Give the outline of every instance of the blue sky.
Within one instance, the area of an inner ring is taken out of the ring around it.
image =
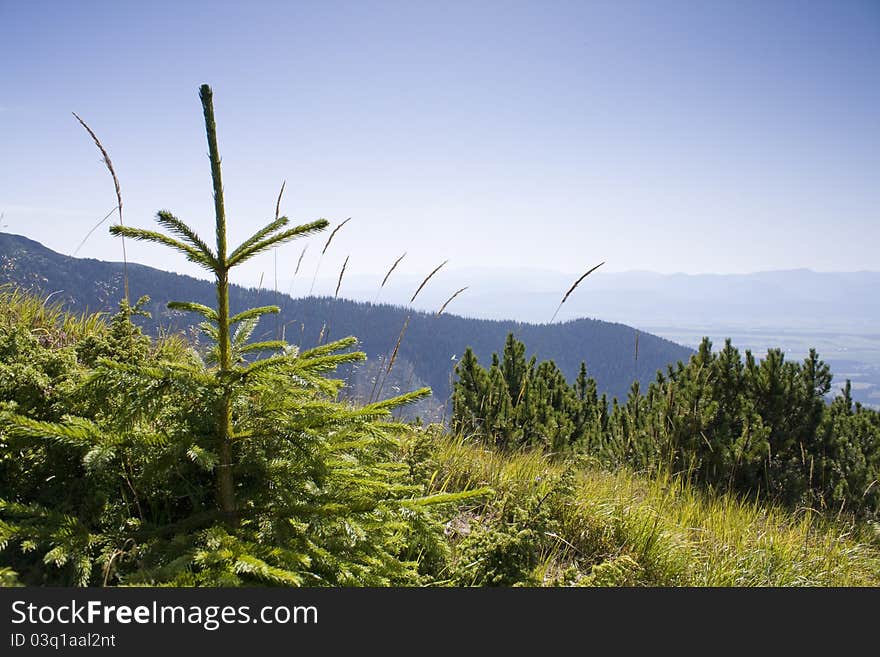
[[[380,275],[405,250],[401,271],[426,272],[448,257],[450,267],[535,268],[577,273],[604,259],[606,271],[737,272],[805,267],[821,270],[880,269],[880,2],[329,2],[237,3],[35,2],[0,0],[0,206],[6,231],[23,234],[68,255],[115,202],[112,185],[90,140],[69,113],[79,112],[107,146],[121,179],[126,223],[151,228],[156,210],[167,208],[209,236],[213,225],[210,179],[197,85],[207,81],[214,89],[231,233],[240,238],[271,218],[280,182],[288,181],[282,211],[298,221],[353,218],[339,233],[321,267],[334,272],[348,254],[350,275]],[[129,259],[185,273],[195,272],[180,256],[138,243],[129,247]],[[102,228],[93,234],[76,255],[119,260],[119,243]],[[290,276],[303,243],[279,250],[280,277]],[[253,281],[272,268],[270,255],[241,272],[239,279]],[[323,237],[310,244],[303,271],[314,272]]]

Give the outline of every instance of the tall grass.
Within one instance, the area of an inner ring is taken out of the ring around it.
[[[349,217],[343,221],[332,230],[322,250],[317,263],[308,295],[312,295],[318,272],[324,255],[328,249],[338,231],[352,219]]]
[[[549,575],[575,564],[585,575],[622,558],[638,566],[638,584],[668,586],[880,586],[880,539],[870,526],[831,520],[811,510],[788,511],[727,495],[718,495],[698,489],[684,477],[660,473],[648,477],[625,469],[609,473],[585,461],[574,467],[574,489],[553,511],[562,531],[557,534],[558,549],[548,550],[538,570]],[[486,519],[498,515],[497,505],[548,495],[571,465],[534,450],[506,454],[460,437],[440,437],[437,442],[435,488],[452,491],[478,486],[489,486],[498,493],[477,515]]]
[[[437,311],[435,316],[439,317],[450,303],[458,296],[469,288],[466,286],[461,288],[452,294],[441,306]]]
[[[32,332],[44,346],[58,349],[72,346],[87,338],[105,336],[109,333],[109,314],[102,312],[72,312],[65,309],[63,300],[52,300],[53,294],[44,297],[41,293],[24,290],[13,284],[2,284],[0,288],[0,330],[8,330],[22,327]],[[183,333],[160,326],[153,345],[156,352],[171,360],[184,360],[191,351],[192,345]]]
[[[329,341],[329,335],[335,309],[335,303],[330,305],[330,313],[328,318],[323,325],[318,340],[318,345],[322,344],[323,340],[326,339]],[[333,300],[337,300],[345,272],[349,261],[350,255],[347,255],[339,272],[337,284],[335,290]]]
[[[584,279],[600,267],[605,264],[604,261],[591,268],[578,278],[569,288],[564,295],[552,317],[550,323],[552,324],[556,317],[559,311],[572,293],[574,292]]]
[[[296,265],[290,284],[288,292],[288,296],[292,296],[294,283],[300,269],[302,261],[308,247],[308,243],[306,243],[301,252]]]
[[[33,332],[45,335],[53,346],[65,346],[90,335],[100,334],[106,331],[103,313],[72,313],[64,310],[62,300],[52,300],[52,294],[45,297],[23,290],[12,284],[0,285],[0,327],[9,329],[24,326]]]
[[[74,112],[71,112],[75,118],[88,133],[101,153],[103,161],[111,176],[114,186],[117,199],[117,206],[113,209],[118,211],[120,225],[123,225],[123,203],[120,184],[114,167],[107,151],[95,133],[85,122],[81,117]],[[129,302],[129,293],[127,263],[127,257],[124,236],[122,242],[124,295],[125,302]],[[108,218],[113,213],[112,209],[98,225]],[[97,226],[88,233],[93,232]]]
[[[277,252],[278,246],[272,247],[273,259],[274,293],[274,305],[279,306],[279,296],[277,266]],[[275,211],[275,221],[277,222],[280,218],[280,206],[286,185],[286,179],[282,183],[276,202]],[[280,325],[280,313],[275,316],[275,340],[280,339],[282,331]]]
[[[410,321],[412,313],[410,312],[406,317],[392,352],[385,358],[380,360],[380,367],[383,362],[388,364],[383,371],[378,374],[369,398],[371,404],[374,400],[374,392],[376,401],[380,397],[385,384],[394,366],[400,346],[402,342]],[[431,279],[449,260],[445,260],[428,274],[422,281],[410,299],[412,304],[425,286]],[[401,256],[394,264],[386,275],[380,287],[380,290],[397,265],[404,256]],[[460,290],[453,298],[462,291]]]
[[[406,256],[406,252],[405,252],[396,259],[385,275],[379,287],[374,303],[378,303],[379,298],[383,289],[389,278],[394,271],[400,263]]]

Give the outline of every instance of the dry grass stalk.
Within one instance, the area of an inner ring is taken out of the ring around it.
[[[380,296],[383,288],[389,278],[391,274],[396,268],[406,255],[405,251],[400,257],[396,259],[384,277],[380,285],[374,300],[374,304],[378,302]]]
[[[384,361],[386,356],[384,354],[379,356],[379,360],[376,377],[373,380],[373,384],[368,399],[368,403],[372,403],[375,394],[380,380],[382,377],[382,365]]]
[[[401,343],[409,323],[411,316],[412,315],[408,315],[406,319],[399,335],[398,339],[391,356],[388,365],[386,372],[386,375],[389,374],[396,360]]]
[[[398,351],[412,315],[407,315],[392,353],[388,361],[388,365],[382,382],[379,387],[377,395],[377,400],[380,395],[385,382],[392,369],[397,357]],[[410,303],[414,301],[417,296],[427,283],[448,261],[448,259],[435,268],[422,282],[412,297]]]
[[[388,364],[384,372],[385,373],[380,373],[381,378],[376,395],[376,400],[378,400],[381,394],[388,377],[396,361],[401,344],[411,318],[411,315],[407,315],[394,348],[388,360]],[[371,402],[373,401],[371,392]]]
[[[112,178],[114,185],[117,198],[117,208],[119,215],[120,225],[123,225],[123,203],[119,181],[108,153],[94,132],[84,121],[81,117],[74,112],[71,113],[91,137],[101,153],[105,164]],[[124,284],[124,297],[127,304],[129,300],[129,292],[127,268],[127,260],[124,236],[122,240]],[[108,218],[112,214],[112,210],[107,216]]]
[[[347,223],[351,220],[351,216],[338,225],[330,234],[323,248],[316,267],[309,293],[310,296],[313,292],[314,286],[323,256],[325,254],[337,232]]]
[[[307,243],[306,245],[303,249],[298,259],[296,267],[294,273],[294,277],[298,274],[302,261],[307,249],[308,245]]]
[[[274,289],[275,305],[278,306],[278,296],[277,259],[277,246],[272,248],[273,254],[273,263]],[[280,205],[286,184],[286,180],[283,182],[277,198],[275,212],[275,221],[278,221],[280,214]],[[275,317],[276,325],[276,339],[279,339],[282,331],[280,327],[280,313]]]
[[[446,260],[435,268],[422,282],[412,297],[409,303],[413,303],[415,299],[419,293],[430,279],[446,264],[447,264],[448,260]]]
[[[391,274],[396,268],[406,255],[405,251],[399,258],[397,258],[393,264],[384,277],[380,286],[380,289],[384,287]]]
[[[276,222],[280,216],[280,205],[285,188],[286,184],[286,179],[282,184],[276,203],[275,218]]]
[[[291,279],[290,285],[289,287],[288,296],[292,295],[292,292],[296,276],[297,276],[301,266],[302,261],[308,246],[308,242],[302,250],[297,262],[294,273]]]
[[[325,338],[329,339],[330,328],[335,310],[335,304],[330,304],[330,315],[328,320],[326,321],[319,337],[318,344],[321,344],[323,339]],[[340,271],[337,284],[334,295],[334,300],[338,299],[338,295],[346,268],[350,257],[350,254],[345,260]]]
[[[325,253],[337,232],[347,223],[351,220],[351,216],[338,225],[330,234],[326,243],[322,251],[322,255]]]
[[[103,218],[90,229],[74,251],[73,250],[72,256],[76,256],[79,251],[94,231],[104,223],[113,213],[117,211],[118,206],[114,206]]]
[[[439,317],[451,301],[452,301],[460,294],[470,286],[465,286],[457,291],[452,295],[446,301],[440,308],[435,315]]]
[[[600,267],[605,264],[604,261],[586,271],[580,278],[578,278],[565,294],[556,310],[551,318],[550,323],[554,321],[559,311],[564,303],[584,279],[590,274]]]
[[[334,295],[334,298],[337,298],[343,278],[347,265],[350,256],[346,256],[345,260],[340,271],[337,284]]]

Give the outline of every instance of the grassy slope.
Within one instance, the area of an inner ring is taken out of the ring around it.
[[[488,552],[471,561],[475,551],[467,549],[468,541],[481,532],[491,535],[502,529],[510,536],[528,527],[528,548],[538,554],[519,583],[537,585],[572,584],[728,586],[880,586],[880,527],[830,521],[807,509],[794,513],[722,495],[712,497],[672,475],[649,478],[627,471],[605,472],[586,461],[563,463],[537,451],[503,454],[476,443],[431,431],[415,430],[407,444],[407,457],[433,490],[454,491],[489,485],[496,494],[477,505],[464,509],[447,524],[453,564],[447,584],[479,583],[475,574]],[[56,347],[107,329],[98,316],[65,314],[59,306],[13,289],[0,287],[0,326],[26,325]],[[523,556],[522,550],[506,550],[515,559]]]
[[[809,510],[793,513],[734,498],[703,493],[679,477],[665,476],[649,479],[627,471],[603,472],[585,462],[573,467],[551,461],[547,456],[533,451],[507,456],[466,441],[447,437],[439,439],[434,456],[439,469],[436,481],[451,490],[479,484],[493,487],[498,494],[479,508],[472,509],[467,519],[471,533],[481,525],[497,524],[506,504],[534,509],[529,500],[555,498],[550,511],[558,531],[544,531],[545,541],[529,584],[605,584],[713,586],[880,586],[880,536],[875,526],[830,521]],[[570,472],[568,485],[563,483],[566,468]]]

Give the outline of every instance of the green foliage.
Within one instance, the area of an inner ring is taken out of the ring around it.
[[[596,386],[583,365],[575,383],[570,387],[552,362],[525,361],[525,347],[509,335],[500,362],[497,357],[488,371],[480,366],[470,349],[459,363],[453,398],[453,428],[503,447],[539,446],[554,453],[579,452],[589,454],[607,467],[628,466],[651,472],[682,472],[711,489],[759,497],[793,507],[801,506],[873,516],[880,512],[880,413],[851,403],[848,384],[830,406],[824,401],[833,380],[829,369],[813,350],[802,363],[786,361],[781,350],[770,350],[760,362],[748,351],[744,360],[729,340],[718,353],[706,339],[688,363],[667,368],[643,393],[638,382],[634,382],[624,403],[614,399],[609,409],[604,399],[597,399]]]
[[[643,569],[630,555],[624,554],[600,563],[593,566],[589,575],[578,581],[578,586],[603,587],[609,587],[632,586],[637,584]]]
[[[569,547],[561,536],[566,531],[561,521],[564,516],[564,506],[568,504],[575,489],[575,469],[567,468],[557,472],[544,470],[541,475],[505,482],[493,481],[491,486],[498,492],[479,514],[472,512],[459,517],[459,526],[463,523],[467,528],[462,539],[455,542],[454,579],[456,584],[470,586],[536,586],[544,583],[538,572],[542,563],[559,555],[561,546],[565,552]]]
[[[0,401],[0,409],[13,410],[30,417],[57,417],[62,407],[62,401],[76,361],[75,355],[69,347],[58,349],[46,348],[51,340],[51,334],[40,334],[22,326],[10,327],[0,327]]]
[[[478,435],[501,447],[540,446],[556,453],[564,453],[583,440],[589,421],[597,416],[596,382],[586,376],[586,369],[582,363],[578,389],[570,387],[561,372],[551,360],[536,364],[536,357],[526,361],[525,345],[508,334],[501,360],[493,353],[493,363],[488,371],[480,366],[472,350],[467,349],[455,371],[458,377],[453,390],[453,430],[470,435]]]
[[[460,559],[463,563],[457,576],[457,584],[476,586],[509,586],[521,583],[528,583],[531,569],[535,567],[537,560],[535,545],[539,538],[531,529],[519,529],[513,526],[493,529],[479,529],[467,537],[460,546]]]
[[[270,247],[320,230],[328,224],[324,219],[289,229],[286,217],[268,224],[227,255],[225,214],[210,88],[201,89],[214,185],[217,247],[212,248],[184,223],[166,211],[158,213],[158,223],[174,235],[115,225],[110,232],[171,247],[211,272],[215,280],[217,307],[192,302],[175,302],[174,309],[200,314],[208,346],[197,351],[175,339],[152,341],[133,322],[149,299],[130,307],[125,301],[110,322],[61,347],[42,341],[26,324],[0,329],[0,392],[4,410],[0,423],[0,555],[23,583],[73,585],[125,584],[226,585],[412,585],[444,566],[446,554],[437,548],[443,531],[436,511],[485,492],[481,490],[433,491],[412,476],[412,466],[404,461],[399,438],[406,428],[390,419],[392,410],[430,394],[426,388],[359,408],[336,400],[343,382],[327,378],[338,366],[364,360],[351,337],[305,351],[284,341],[250,341],[260,317],[278,308],[260,306],[232,315],[229,308],[229,270]]]
[[[880,414],[853,403],[850,396],[850,382],[847,381],[841,395],[835,399],[827,413],[823,417],[817,433],[817,445],[809,454],[811,469],[810,480],[817,483],[813,485],[823,496],[823,501],[832,508],[848,509],[859,508],[880,509]]]
[[[75,358],[87,336],[65,347],[25,330],[29,347],[2,361],[8,368],[51,362],[63,353],[57,392],[30,407],[30,419],[0,424],[0,584],[324,585],[391,584],[638,586],[711,585],[716,586],[877,585],[880,562],[877,535],[868,525],[833,524],[812,513],[793,515],[731,497],[701,493],[683,476],[637,476],[624,467],[611,474],[597,469],[597,457],[561,462],[536,450],[500,452],[478,442],[445,438],[435,427],[415,429],[388,422],[386,401],[368,408],[340,405],[323,392],[297,387],[301,402],[294,402],[274,383],[239,406],[250,423],[242,431],[235,489],[241,508],[238,523],[227,524],[216,505],[214,476],[218,456],[207,441],[211,422],[198,409],[211,384],[210,372],[196,372],[188,382],[178,379],[201,359],[178,342],[151,343],[138,363],[120,363],[102,355],[93,369]],[[836,401],[835,423],[870,430],[872,419],[843,396]],[[114,319],[123,327],[130,313],[122,312],[96,330],[105,340]],[[840,446],[862,443],[857,430]],[[858,488],[840,476],[841,491]],[[841,450],[861,464],[856,450]],[[123,345],[129,332],[118,331]]]

